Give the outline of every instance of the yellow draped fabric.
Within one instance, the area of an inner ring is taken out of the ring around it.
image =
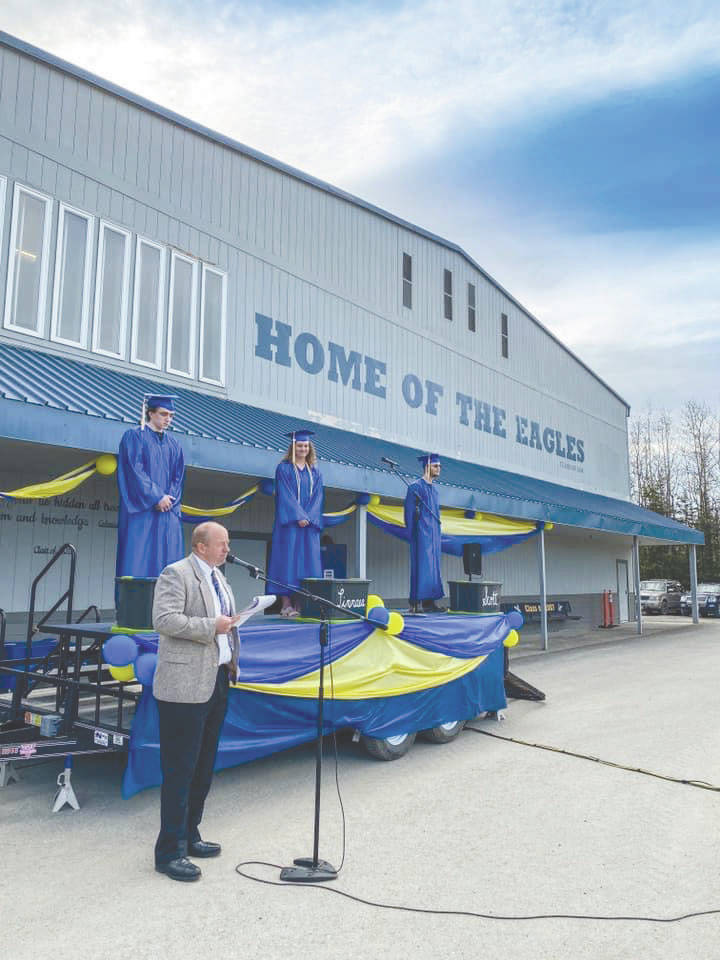
[[[503,536],[527,534],[537,530],[537,522],[511,519],[484,513],[476,513],[474,518],[466,518],[464,509],[452,508],[443,508],[440,513],[442,533],[454,536]],[[402,505],[368,505],[367,509],[369,513],[386,524],[398,527],[404,527],[404,513]]]
[[[330,668],[326,666],[325,679],[326,692],[337,700],[353,700],[401,695],[424,690],[448,683],[474,670],[487,657],[481,656],[470,659],[457,658],[426,650],[405,641],[399,636],[391,636],[380,630],[374,630],[364,642],[332,664],[332,687],[330,680]],[[317,698],[319,671],[315,671],[285,683],[232,684],[238,689],[275,695],[308,698]]]
[[[232,514],[257,492],[260,485],[256,484],[245,492],[230,504],[222,507],[202,509],[189,506],[183,504],[181,507],[182,515],[189,517],[199,517],[216,518],[228,516]]]
[[[15,499],[46,499],[64,494],[76,488],[96,472],[96,461],[92,460],[87,463],[61,476],[51,480],[35,484],[28,485],[9,492],[1,492],[0,496]]]

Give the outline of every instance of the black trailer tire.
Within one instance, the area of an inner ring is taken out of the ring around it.
[[[452,721],[420,732],[421,738],[431,743],[442,744],[450,742],[456,738],[460,733],[465,725],[465,721]]]
[[[409,751],[415,741],[416,733],[411,732],[384,739],[378,739],[361,735],[361,742],[369,754],[378,760],[389,761],[400,759]]]

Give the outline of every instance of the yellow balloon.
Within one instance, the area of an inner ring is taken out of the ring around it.
[[[102,475],[107,476],[111,475],[116,471],[117,465],[117,461],[115,456],[111,454],[102,454],[96,459],[95,464],[97,472]]]
[[[374,494],[370,496],[369,505],[376,506],[380,504],[381,500],[380,495]]]
[[[386,628],[387,633],[394,636],[400,634],[404,628],[404,618],[399,612],[393,611],[390,615],[388,624]]]
[[[519,641],[519,635],[516,629],[512,629],[505,638],[503,642],[505,647],[511,648],[517,645]]]
[[[111,675],[116,681],[123,682],[129,682],[135,679],[134,664],[130,664],[126,666],[109,666],[109,671]]]
[[[554,523],[550,522],[545,522],[544,527],[545,530],[552,530],[554,527]]]
[[[365,611],[366,615],[369,611],[375,607],[380,607],[384,606],[382,598],[374,594],[370,594],[367,598]]]

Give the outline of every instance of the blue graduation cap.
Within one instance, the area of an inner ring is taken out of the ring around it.
[[[293,443],[300,442],[305,442],[309,441],[311,437],[315,435],[314,431],[304,429],[289,432],[285,435],[290,438]]]
[[[177,395],[166,395],[156,394],[154,395],[145,395],[144,399],[145,403],[146,409],[156,408],[161,407],[171,411],[175,410],[174,400],[177,399]]]
[[[418,461],[425,467],[426,467],[430,464],[440,463],[440,456],[436,453],[430,453],[417,457]]]

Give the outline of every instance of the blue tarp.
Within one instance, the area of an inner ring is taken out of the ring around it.
[[[377,739],[432,727],[449,721],[470,719],[483,710],[497,710],[505,707],[503,641],[509,630],[505,615],[455,617],[444,615],[414,620],[408,619],[400,639],[438,657],[438,664],[448,657],[469,661],[484,656],[478,666],[453,681],[408,693],[348,700],[332,699],[329,671],[326,675],[325,732],[349,726]],[[317,704],[315,699],[231,688],[228,707],[215,769],[238,765],[311,740],[316,736]],[[242,682],[286,684],[319,669],[319,624],[266,624],[244,626],[240,663]],[[145,687],[134,717],[128,762],[123,781],[124,797],[161,782],[157,704],[149,687]],[[332,625],[329,661],[340,671],[343,659],[361,647],[374,632],[369,623],[359,622]],[[157,649],[157,638],[138,635],[137,642],[143,651]]]

